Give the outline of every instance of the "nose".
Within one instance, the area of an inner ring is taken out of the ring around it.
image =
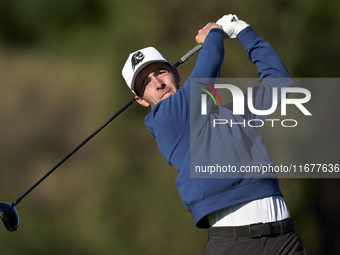
[[[163,80],[157,77],[153,77],[153,81],[154,85],[157,89],[162,89],[166,86]]]

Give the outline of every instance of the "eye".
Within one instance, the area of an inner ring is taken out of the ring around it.
[[[149,79],[148,81],[147,79],[144,83],[144,88],[147,88],[150,83]]]
[[[158,75],[160,75],[168,73],[169,72],[165,69],[162,69],[158,71]]]

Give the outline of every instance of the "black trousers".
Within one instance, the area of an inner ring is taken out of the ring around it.
[[[215,236],[209,236],[208,244],[206,250],[205,255],[280,255],[306,255],[303,245],[297,233],[295,231],[282,235],[263,237],[258,237],[254,238],[242,236],[242,237],[235,236],[231,237]]]

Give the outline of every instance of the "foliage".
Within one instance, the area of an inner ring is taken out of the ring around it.
[[[243,1],[180,1],[162,2],[150,0],[143,1],[91,0],[24,0],[18,1],[0,0],[0,103],[1,131],[0,189],[1,201],[12,202],[25,191],[133,96],[124,84],[121,69],[129,53],[137,49],[151,45],[159,49],[173,63],[195,44],[194,38],[198,30],[209,21],[213,21],[228,13],[235,13],[251,25],[254,30],[274,46],[293,77],[338,77],[339,41],[339,2],[334,0],[286,1],[281,0]],[[182,204],[175,188],[176,171],[166,164],[158,151],[156,143],[142,122],[148,110],[134,104],[63,165],[17,206],[22,227],[17,233],[8,233],[4,228],[0,231],[2,252],[9,254],[203,254],[206,246],[206,231],[195,228],[191,217]],[[281,179],[281,186],[299,233],[309,254],[335,254],[340,252],[334,242],[336,234],[327,236],[338,225],[336,216],[339,212],[339,180]],[[226,41],[226,57],[222,77],[257,77],[256,68],[250,63],[242,47],[235,41]],[[313,141],[305,139],[302,131],[286,138],[271,134],[265,139],[277,139],[281,146],[269,145],[272,158],[279,159],[283,155],[299,159],[309,158],[307,148],[316,145]],[[184,81],[194,65],[194,58],[178,68]],[[326,136],[323,143],[317,138],[318,146],[323,146],[332,140],[331,136]]]

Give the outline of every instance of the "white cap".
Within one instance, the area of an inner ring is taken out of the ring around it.
[[[146,66],[152,63],[157,62],[163,62],[168,63],[170,64],[166,58],[159,52],[154,48],[152,47],[148,47],[137,51],[130,54],[123,68],[122,73],[123,76],[128,86],[132,91],[134,93],[135,93],[134,88],[135,90],[135,80],[139,72]]]

